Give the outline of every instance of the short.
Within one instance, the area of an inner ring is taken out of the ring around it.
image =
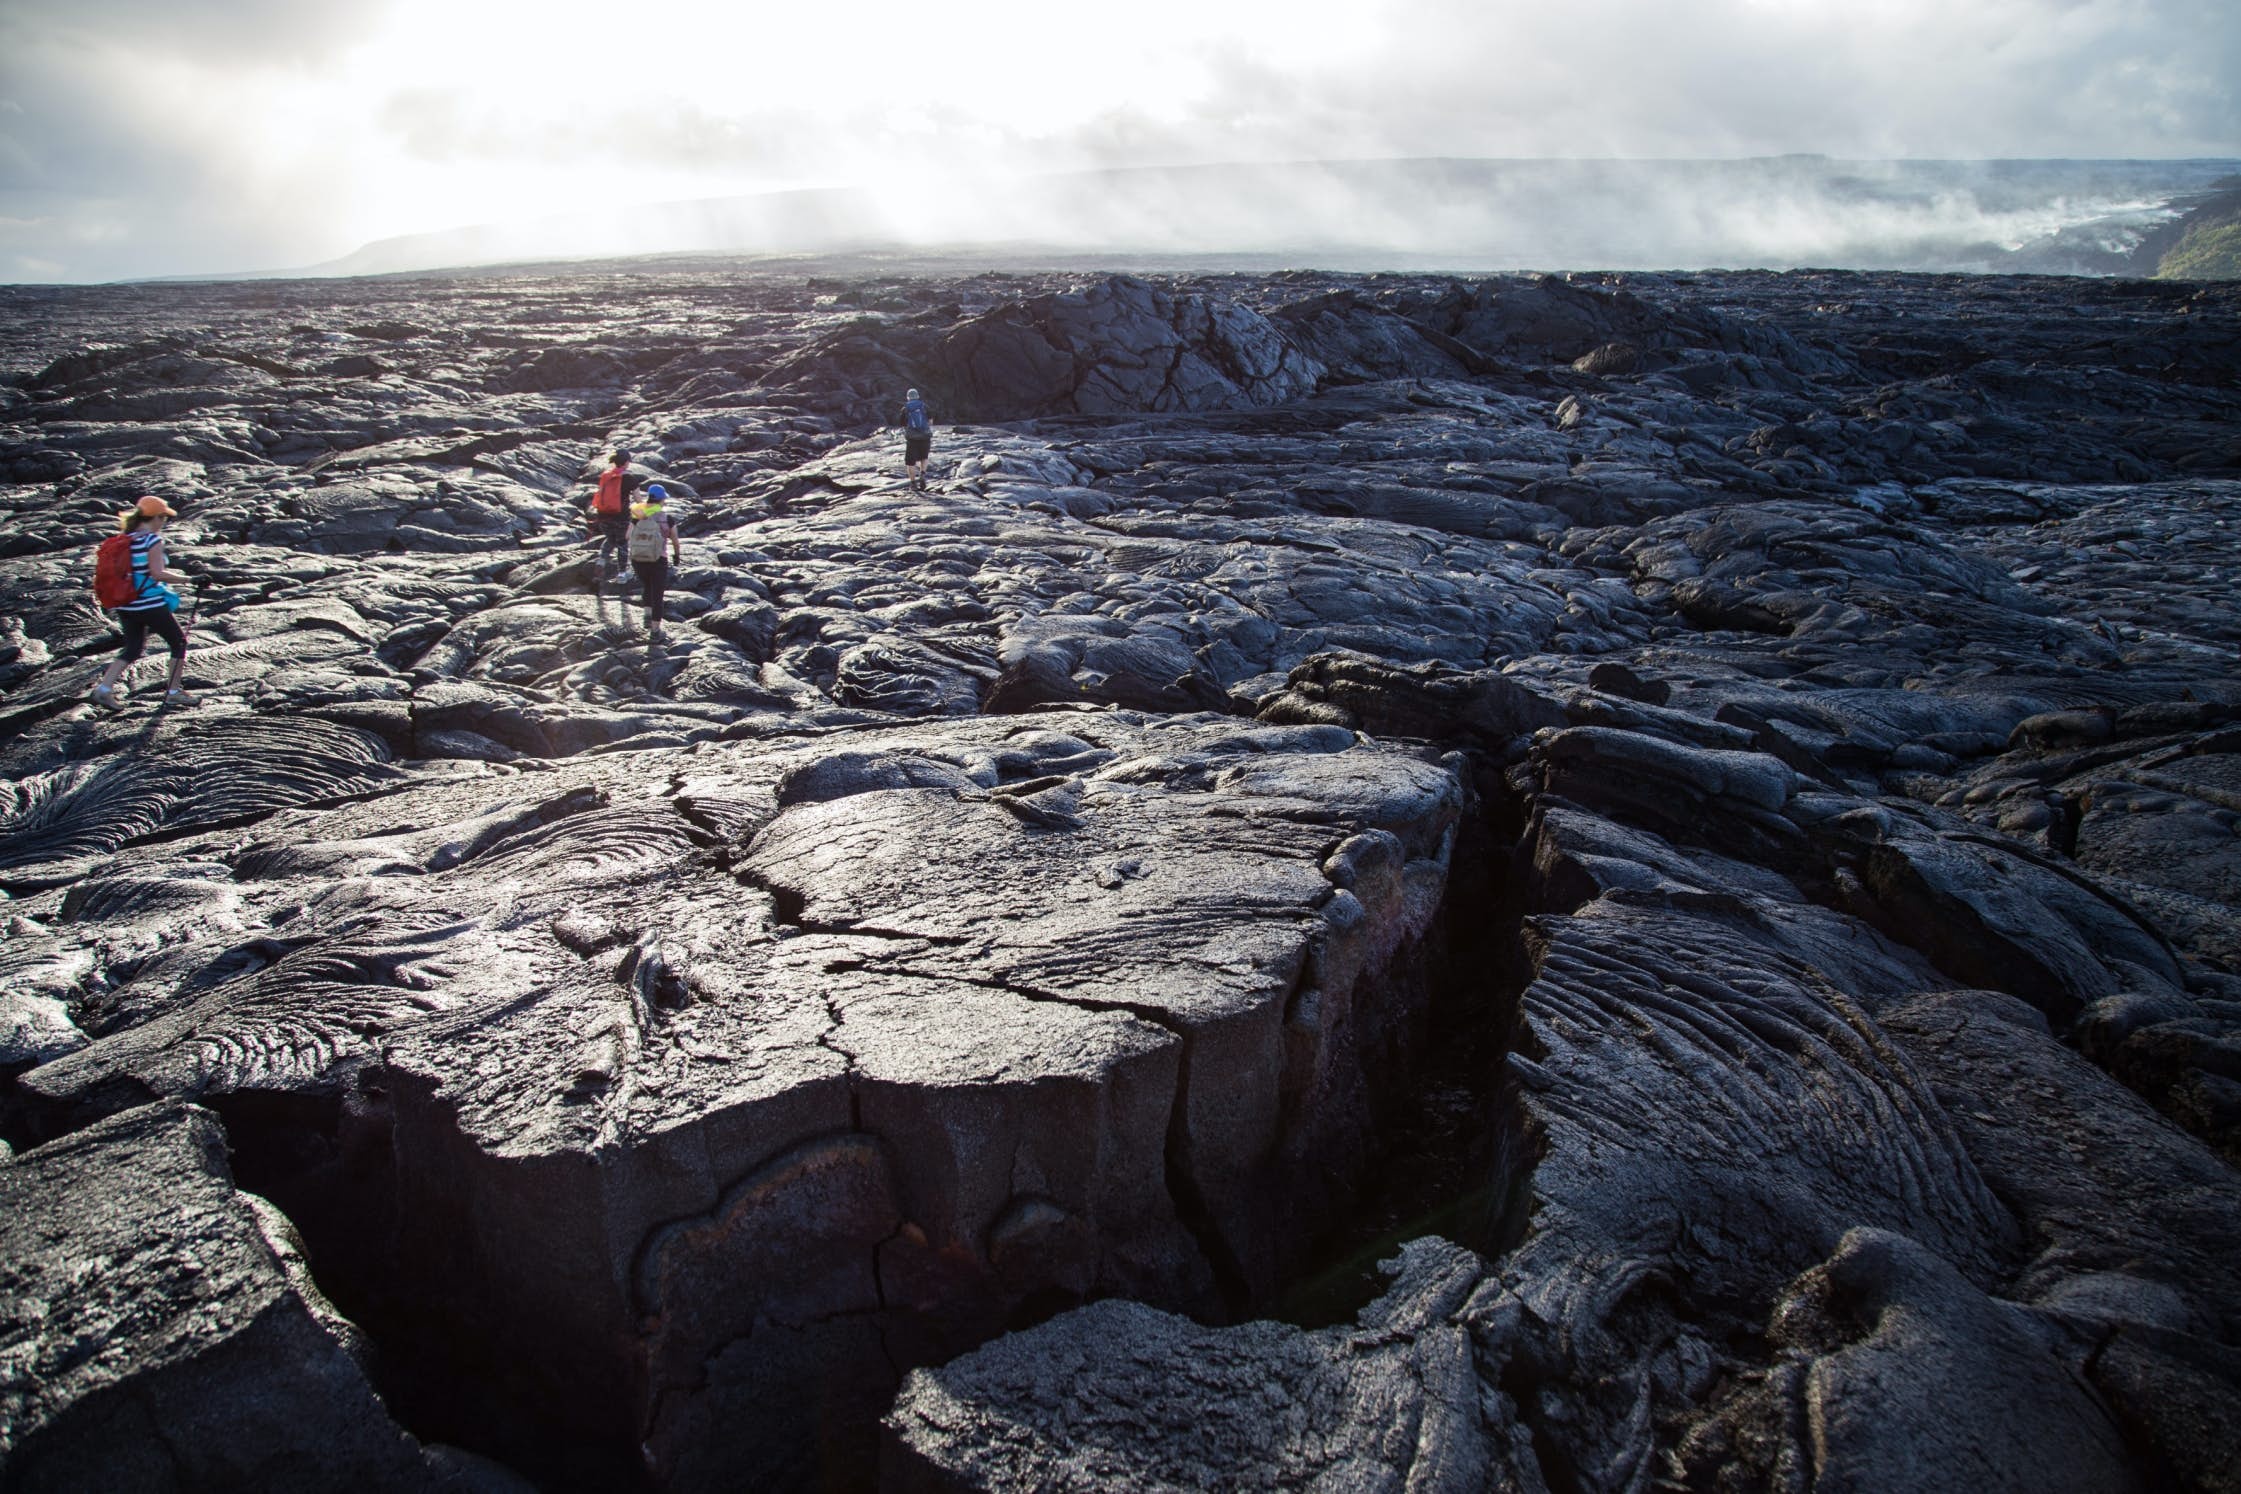
[[[187,647],[186,636],[172,612],[166,607],[118,611],[117,616],[124,638],[120,659],[124,664],[139,660],[145,649],[147,635],[152,631],[167,644],[174,657],[183,657]]]
[[[916,464],[928,460],[931,439],[930,433],[907,433],[906,438],[906,464]]]

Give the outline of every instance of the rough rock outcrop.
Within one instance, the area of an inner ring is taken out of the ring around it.
[[[124,1113],[0,1167],[0,1303],[0,1460],[10,1489],[163,1488],[438,1487],[441,1478],[377,1400],[354,1355],[355,1334],[316,1293],[287,1241],[288,1223],[260,1201],[235,1191],[225,1163],[223,1134],[210,1116],[192,1108],[164,1104]]]
[[[0,1187],[9,1195],[4,1484],[166,1477],[179,1484],[896,1487],[1859,1488],[2230,1488],[2240,1384],[2241,631],[2225,595],[2241,554],[2241,292],[2207,285],[1874,275],[801,278],[703,267],[317,283],[0,291]],[[117,635],[86,596],[91,542],[149,490],[180,507],[166,544],[191,569],[191,709],[154,706],[160,657],[114,716],[85,698]],[[684,536],[662,640],[593,568],[576,512],[615,447],[671,488]],[[932,481],[913,492],[885,424],[911,383],[935,406]],[[222,1418],[276,1420],[252,1468]]]

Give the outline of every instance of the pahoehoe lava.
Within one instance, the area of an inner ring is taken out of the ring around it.
[[[1821,272],[1450,279],[1426,275],[898,276],[862,262],[825,276],[704,266],[0,293],[0,1488],[1698,1489],[2234,1490],[2241,1463],[2241,287]],[[188,709],[155,707],[156,658],[122,713],[87,702],[116,636],[90,599],[91,543],[142,492],[177,506],[166,544],[195,575]],[[662,641],[595,575],[579,512],[615,447],[668,488],[683,540]],[[936,416],[930,484],[910,489],[891,422],[913,386]]]

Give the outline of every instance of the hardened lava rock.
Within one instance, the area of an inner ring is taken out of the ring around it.
[[[1829,273],[1506,277],[988,273],[850,265],[625,266],[318,282],[0,290],[0,1487],[1098,1488],[2231,1490],[2241,1461],[2241,627],[2241,290],[2185,283]],[[119,638],[89,596],[92,544],[142,492],[171,501],[194,705],[163,705],[160,644],[112,714],[87,697]],[[612,450],[667,488],[682,539],[657,642],[635,585],[597,575],[579,512]],[[908,486],[892,421],[915,385],[936,420],[928,484]]]

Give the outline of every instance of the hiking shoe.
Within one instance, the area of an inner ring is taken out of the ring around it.
[[[121,710],[124,704],[113,687],[105,685],[97,685],[91,692],[90,698],[95,705],[111,711]]]
[[[198,698],[183,688],[166,689],[161,704],[170,707],[189,707],[198,703]]]

